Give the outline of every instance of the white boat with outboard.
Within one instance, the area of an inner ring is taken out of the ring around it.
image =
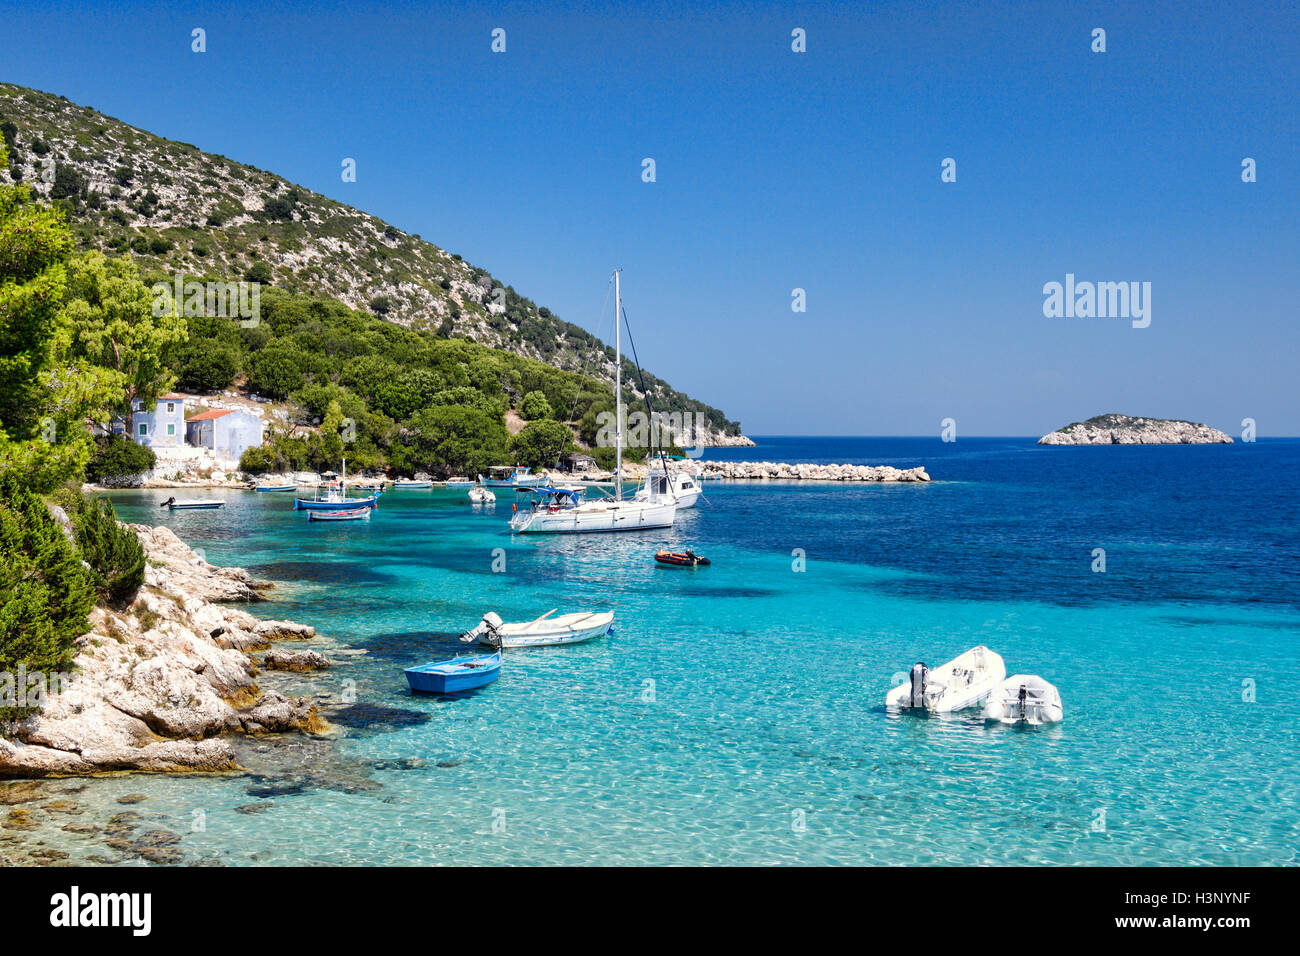
[[[984,701],[1006,678],[1005,664],[1001,656],[981,644],[938,667],[930,668],[922,661],[913,666],[906,681],[890,690],[886,696],[886,706],[893,709],[910,710],[923,710],[930,713],[946,713],[971,707]]]
[[[468,497],[471,502],[481,504],[494,502],[497,496],[488,488],[481,486],[474,486],[469,489],[468,493]]]
[[[393,489],[421,490],[430,489],[432,486],[432,480],[408,479],[395,479],[392,484]]]
[[[613,497],[584,501],[570,494],[568,503],[552,501],[541,507],[535,500],[528,509],[515,511],[510,522],[511,531],[519,533],[575,533],[629,531],[672,527],[678,506],[674,500],[624,500],[622,493],[622,463],[624,443],[623,427],[616,429],[615,444],[614,492]],[[620,278],[620,269],[613,272],[615,315],[615,422],[623,422],[621,335],[623,320]]]
[[[448,489],[467,488],[471,487],[475,485],[475,481],[462,476],[454,476],[443,482],[443,487]]]
[[[1016,674],[1007,678],[998,685],[989,697],[984,709],[984,719],[1013,725],[1022,724],[1030,726],[1060,722],[1063,718],[1063,709],[1059,691],[1054,685],[1037,675]]]
[[[159,507],[166,507],[170,510],[205,510],[218,509],[224,507],[224,501],[220,500],[189,499],[183,500],[177,500],[174,496],[161,503]]]
[[[601,612],[575,612],[552,617],[557,609],[553,609],[540,617],[524,623],[506,623],[494,612],[488,612],[475,628],[460,635],[460,641],[468,643],[476,641],[482,645],[498,648],[514,648],[548,646],[579,643],[603,636],[610,631],[614,615],[613,611]]]

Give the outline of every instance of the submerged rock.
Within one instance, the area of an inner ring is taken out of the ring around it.
[[[315,651],[310,650],[295,652],[272,650],[267,653],[261,661],[267,669],[303,672],[330,668],[330,662],[325,656]]]

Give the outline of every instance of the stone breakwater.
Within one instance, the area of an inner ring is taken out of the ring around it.
[[[1187,421],[1138,418],[1115,414],[1108,414],[1066,426],[1039,439],[1039,445],[1192,444],[1232,443],[1233,439],[1223,432],[1206,425]]]
[[[258,664],[247,652],[269,650],[273,641],[312,639],[313,628],[287,621],[263,620],[222,602],[263,600],[262,585],[241,569],[214,567],[201,559],[168,529],[133,524],[148,557],[144,584],[130,606],[121,611],[97,606],[90,616],[92,630],[78,638],[78,651],[71,674],[47,695],[40,713],[9,724],[0,738],[0,778],[57,776],[128,770],[162,772],[228,771],[238,769],[233,746],[219,735],[231,732],[250,734],[292,731],[320,734],[330,729],[307,698],[291,699],[257,686]],[[328,661],[316,653],[285,654],[271,649],[268,667],[299,670],[328,666]]]
[[[874,466],[843,464],[818,465],[765,462],[730,462],[702,461],[704,477],[720,477],[724,479],[837,481],[852,482],[929,482],[931,478],[922,466],[902,470],[891,466]]]

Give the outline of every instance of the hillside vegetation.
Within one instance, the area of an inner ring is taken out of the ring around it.
[[[269,173],[183,143],[166,140],[52,94],[0,83],[0,124],[10,152],[7,178],[30,185],[35,195],[63,209],[78,249],[132,256],[143,274],[168,278],[178,272],[214,280],[257,279],[294,296],[332,299],[352,309],[440,339],[464,339],[611,383],[614,376],[613,350],[582,328],[563,321],[483,270],[417,236]],[[740,426],[715,408],[687,396],[646,371],[644,380],[655,409],[677,413],[699,413],[708,423],[710,434],[696,437],[704,443],[740,434]],[[640,383],[625,359],[625,382]]]

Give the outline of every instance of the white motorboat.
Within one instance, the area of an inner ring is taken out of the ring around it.
[[[189,499],[178,500],[174,497],[170,497],[167,501],[163,502],[159,507],[166,507],[170,510],[209,510],[222,508],[224,504],[223,500]]]
[[[1058,688],[1037,675],[1016,674],[1007,678],[998,685],[989,697],[984,709],[984,719],[1010,724],[1024,724],[1032,726],[1060,722],[1063,718],[1063,708]]]
[[[943,665],[932,669],[922,662],[913,665],[907,681],[891,689],[886,696],[886,707],[905,710],[923,709],[931,713],[946,713],[971,707],[985,700],[1006,678],[1005,664],[1001,656],[980,644]]]
[[[525,510],[517,510],[510,521],[512,531],[520,533],[573,533],[628,531],[672,527],[678,505],[674,499],[624,500],[622,494],[622,461],[624,438],[622,426],[616,429],[615,485],[613,498],[576,502],[570,507],[552,502],[543,507],[536,500]],[[624,422],[621,380],[621,342],[622,316],[620,270],[615,270],[613,277],[615,292],[615,371],[616,423]]]
[[[646,484],[635,493],[634,501],[673,501],[678,509],[693,508],[701,494],[700,482],[689,474],[678,471],[665,472],[661,467],[652,467],[648,475]]]
[[[460,636],[460,641],[468,643],[475,641],[483,645],[498,648],[513,648],[547,646],[579,643],[603,636],[611,629],[614,612],[580,612],[551,617],[556,608],[536,619],[521,623],[506,623],[494,612],[488,612],[476,627]]]
[[[489,476],[478,475],[478,483],[485,487],[500,487],[529,488],[538,486],[544,482],[545,478],[542,474],[532,474],[530,468],[523,466],[492,466],[489,470]]]
[[[496,501],[496,496],[492,491],[485,487],[479,486],[469,488],[468,497],[471,502],[478,503],[487,503]]]

